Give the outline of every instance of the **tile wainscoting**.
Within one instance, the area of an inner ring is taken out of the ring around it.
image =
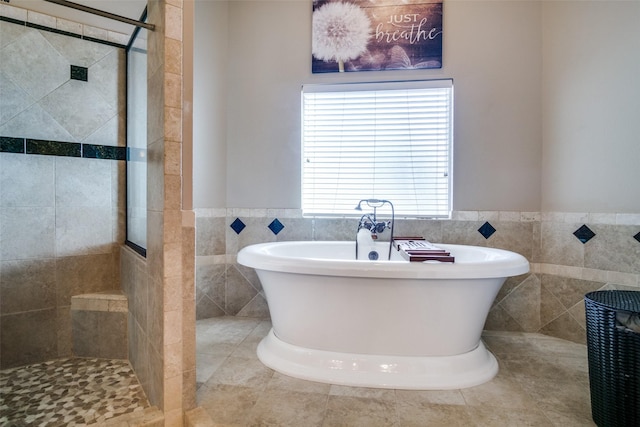
[[[495,301],[485,325],[486,330],[536,332],[580,343],[585,343],[585,319],[583,297],[585,293],[600,289],[623,289],[640,290],[640,214],[560,213],[477,211],[458,211],[448,220],[396,219],[395,235],[422,235],[429,241],[495,247],[520,253],[531,262],[530,274],[508,278]],[[196,305],[197,319],[228,315],[250,317],[269,317],[269,311],[260,283],[254,271],[236,263],[236,254],[243,247],[255,243],[297,240],[350,240],[354,238],[357,218],[303,218],[300,210],[284,209],[197,209],[196,214]]]

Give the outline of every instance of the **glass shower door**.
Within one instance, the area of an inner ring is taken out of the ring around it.
[[[127,190],[127,244],[142,255],[146,255],[147,237],[147,139],[147,29],[138,28],[134,34],[127,49]],[[145,15],[140,21],[146,21]]]

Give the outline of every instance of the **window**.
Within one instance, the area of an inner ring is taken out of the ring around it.
[[[392,201],[398,216],[448,218],[451,211],[451,189],[453,109],[453,85],[451,80],[319,85],[304,85],[302,93],[302,209],[305,216],[356,215],[354,208],[360,199],[386,199]]]

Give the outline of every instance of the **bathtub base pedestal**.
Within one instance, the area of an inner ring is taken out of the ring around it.
[[[424,357],[341,353],[305,348],[289,344],[279,339],[272,329],[259,345],[257,351],[258,357],[263,364],[283,374],[306,380],[342,385],[363,387],[420,390],[434,390],[457,389],[475,386],[491,380],[498,373],[498,365],[495,358],[480,341],[478,347],[467,353],[450,356]]]

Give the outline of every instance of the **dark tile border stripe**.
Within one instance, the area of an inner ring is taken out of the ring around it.
[[[117,48],[125,49],[126,45],[100,39],[95,38],[57,29],[44,26],[3,16],[0,16],[0,21],[3,21],[36,29],[49,32],[67,36],[88,41],[110,46]]]
[[[0,16],[0,21],[3,21],[24,26],[26,22],[3,16]]]
[[[102,145],[86,144],[82,144],[82,157],[85,158],[106,159],[111,160],[127,160],[126,152],[127,153],[126,147],[106,146]]]
[[[23,154],[47,155],[71,157],[77,157],[110,160],[127,160],[127,148],[125,147],[79,143],[54,141],[25,138],[8,137],[0,136],[0,152]]]
[[[82,148],[80,143],[61,142],[44,140],[26,139],[26,154],[35,154],[72,157],[81,157]]]
[[[112,42],[95,38],[87,36],[83,36],[82,39],[84,40],[102,44],[118,48],[125,49],[126,49],[126,46],[115,42]]]
[[[19,153],[25,153],[25,138],[0,137],[0,152]]]

